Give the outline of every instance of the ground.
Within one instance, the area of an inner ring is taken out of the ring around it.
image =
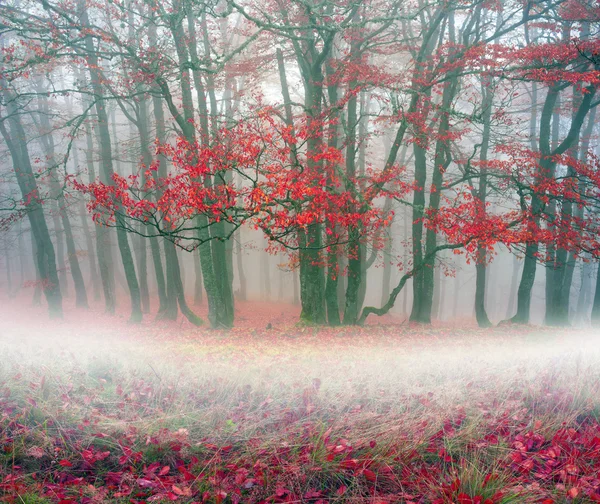
[[[470,326],[408,327],[400,318],[373,319],[368,327],[328,329],[296,326],[297,309],[285,305],[248,303],[239,306],[238,327],[228,332],[194,328],[185,322],[155,322],[149,315],[141,325],[128,325],[124,311],[115,317],[102,314],[100,307],[84,312],[68,306],[64,320],[50,322],[43,307],[31,307],[28,296],[12,300],[3,298],[0,309],[0,501],[9,503],[192,502],[228,503],[293,502],[445,503],[600,502],[600,348],[597,337],[584,330],[557,331],[530,327],[504,326],[483,331]]]

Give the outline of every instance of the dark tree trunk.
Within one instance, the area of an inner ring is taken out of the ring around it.
[[[232,230],[231,225],[222,220],[211,223],[210,234],[212,238],[211,247],[215,279],[222,305],[221,309],[222,317],[220,324],[226,327],[232,327],[234,319],[233,272],[230,268],[232,264],[232,245],[230,241]],[[206,138],[216,138],[219,127],[218,120],[218,110],[215,81],[213,73],[206,72],[207,92],[210,104],[211,126],[210,131],[205,131]],[[202,14],[202,37],[205,54],[211,54],[211,47],[205,10]],[[214,186],[223,186],[230,182],[231,172],[215,175],[214,180]],[[190,31],[192,41],[189,45],[191,57],[197,59],[193,22]],[[205,186],[209,183],[208,177]]]
[[[431,307],[428,302],[428,290],[432,289],[432,285],[427,285],[426,271],[427,265],[424,264],[423,239],[423,224],[422,220],[425,214],[425,188],[427,172],[427,136],[422,132],[417,132],[414,145],[414,178],[415,188],[413,196],[412,249],[413,257],[413,267],[417,272],[412,276],[413,284],[413,303],[410,317],[411,321],[422,323],[430,323]],[[408,112],[417,112],[420,103],[422,107],[422,116],[425,121],[429,113],[429,108],[427,104],[431,96],[431,86],[426,86],[424,90],[417,81],[423,78],[428,64],[428,60],[435,47],[442,20],[446,18],[447,14],[440,12],[426,33],[417,57],[412,86],[415,92]],[[399,142],[395,140],[394,146]]]
[[[167,261],[167,268],[171,270],[168,272],[172,285],[179,307],[179,308],[188,321],[197,326],[202,325],[203,323],[202,319],[195,314],[188,306],[185,297],[185,291],[182,279],[180,264],[176,249],[174,244],[166,240],[165,241],[165,254]],[[177,314],[177,307],[175,307],[175,319]]]
[[[96,234],[95,239],[95,248],[98,261],[98,273],[101,281],[105,303],[105,311],[111,314],[115,312],[116,303],[115,288],[115,277],[114,268],[111,256],[112,254],[112,235],[108,228],[96,222],[95,225]],[[92,132],[92,128],[88,119],[85,123],[86,143],[86,161],[90,183],[96,182],[96,174],[93,157],[94,147]],[[87,86],[87,80],[84,70],[81,74],[83,85]],[[88,99],[84,98],[85,107],[94,108]]]
[[[413,196],[412,239],[412,243],[413,265],[420,266],[423,260],[422,240],[423,236],[423,229],[422,220],[424,215],[425,203],[425,189],[427,166],[425,147],[419,144],[425,139],[419,139],[414,145],[414,168],[415,188]],[[410,320],[417,322],[423,322],[422,317],[423,309],[422,311],[424,284],[424,273],[421,268],[413,277],[413,301]]]
[[[105,100],[100,99],[103,95],[102,78],[99,68],[99,61],[95,50],[93,41],[90,36],[86,36],[85,40],[92,90],[98,98],[95,105],[98,118],[97,128],[100,147],[102,172],[105,184],[110,182],[114,173],[112,163],[112,151]],[[117,236],[119,248],[131,301],[131,322],[139,322],[142,318],[140,291],[130,246],[122,218],[117,208],[116,216]],[[88,14],[84,2],[79,0],[79,6],[81,21],[84,27],[89,26]]]
[[[228,328],[232,326],[234,318],[233,307],[233,297],[226,268],[226,264],[223,227],[222,223],[211,223],[206,215],[200,214],[196,216],[197,234],[204,287],[207,295],[210,325],[214,328]],[[180,67],[180,83],[182,98],[183,116],[177,109],[168,90],[168,85],[163,81],[159,82],[162,92],[173,117],[189,143],[193,145],[196,140],[196,136],[193,124],[194,116],[194,105],[192,95],[190,73],[188,65],[188,47],[194,60],[195,37],[186,38],[182,23],[185,15],[185,6],[179,1],[177,7],[178,13],[170,17],[170,29],[174,39]],[[208,133],[202,124],[207,115],[201,111],[200,117],[203,141],[208,138]],[[206,187],[211,187],[212,183],[210,176],[205,176],[203,182]],[[203,99],[205,94],[199,93],[199,99]]]
[[[27,138],[27,136],[20,120],[20,116],[15,99],[9,93],[7,84],[4,79],[0,76],[0,86],[7,105],[7,116],[10,134],[3,121],[0,121],[0,131],[10,152],[16,177],[23,199],[30,199],[28,217],[35,242],[37,257],[37,264],[43,291],[48,303],[50,318],[62,317],[62,298],[60,289],[54,249],[41,204],[36,180],[32,167],[26,142],[21,140]]]
[[[300,258],[300,298],[302,309],[301,316],[301,320],[310,324],[324,324],[326,320],[324,297],[324,288],[325,281],[322,267],[320,263],[320,252],[322,244],[321,227],[318,223],[307,226],[307,231],[299,230],[299,240],[300,248],[299,252]]]
[[[413,230],[417,227],[417,236],[413,236],[413,241],[419,241],[419,247],[415,254],[415,265],[425,261],[417,277],[417,291],[415,291],[415,301],[411,315],[411,321],[428,324],[431,322],[431,315],[433,299],[435,260],[435,251],[437,247],[437,235],[435,230],[430,228],[426,229],[425,246],[425,255],[421,257],[422,251],[420,247],[423,231],[423,223],[421,219],[423,211],[414,216]],[[428,214],[432,215],[438,211],[440,205],[443,174],[451,161],[448,142],[444,139],[450,128],[450,110],[452,102],[458,89],[458,80],[455,76],[445,84],[442,99],[442,110],[438,128],[440,139],[436,143],[433,172],[429,199]],[[426,159],[425,150],[420,146],[415,148],[415,160],[418,153],[419,159],[419,174],[417,178],[417,166],[415,166],[415,177],[420,190],[425,183],[426,167]],[[424,190],[415,191],[415,202],[424,208]],[[425,141],[422,137],[419,141]]]
[[[577,140],[584,120],[591,107],[596,90],[593,86],[587,87],[582,100],[573,117],[569,131],[566,137],[553,149],[550,145],[551,121],[560,90],[559,85],[552,85],[548,90],[541,115],[539,133],[539,149],[541,156],[536,183],[541,181],[546,177],[553,174],[555,166],[554,156],[565,153]],[[526,247],[523,271],[518,291],[517,312],[512,321],[518,323],[528,323],[530,315],[531,294],[535,279],[539,245],[537,241],[531,241]],[[541,216],[545,208],[544,202],[541,194],[534,192],[532,196],[531,211],[533,218],[530,231],[534,234],[540,223]],[[555,281],[550,280],[553,286]]]
[[[76,306],[82,308],[88,308],[87,292],[80,267],[70,220],[67,213],[66,203],[60,181],[58,177],[55,155],[55,144],[49,119],[50,113],[47,97],[39,96],[38,101],[41,112],[39,116],[41,129],[40,136],[47,158],[50,163],[50,181],[56,214],[54,218],[55,229],[57,229],[56,219],[60,218],[62,226],[60,234],[57,232],[57,241],[60,245],[57,249],[61,251],[58,256],[65,255],[62,249],[63,237],[66,241],[68,261],[74,283],[76,298]],[[65,276],[63,293],[67,292],[66,288],[67,282]],[[40,85],[38,89],[41,93],[43,89]]]
[[[591,314],[591,321],[592,325],[596,327],[600,327],[600,266],[597,271],[596,284]]]

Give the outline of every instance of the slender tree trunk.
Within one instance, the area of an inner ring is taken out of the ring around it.
[[[600,327],[600,266],[597,271],[596,282],[594,297],[592,306],[591,317],[591,322],[594,327]]]
[[[90,277],[90,281],[92,288],[93,297],[95,301],[99,301],[101,296],[100,291],[100,281],[98,277],[98,270],[94,242],[90,230],[84,203],[83,199],[79,199],[78,204],[78,211],[82,225],[83,230],[86,243],[86,247],[88,258]]]
[[[348,280],[343,321],[345,325],[356,324],[360,311],[360,297],[359,290],[363,281],[364,248],[360,242],[362,231],[358,224],[348,227]],[[358,84],[355,75],[347,86],[352,94],[347,104],[346,166],[346,190],[355,196],[357,194],[356,179],[357,130],[358,124],[358,102],[356,90]],[[351,41],[351,59],[359,58],[360,39]]]
[[[239,296],[240,301],[247,301],[247,282],[244,270],[243,260],[242,245],[241,241],[242,237],[241,233],[241,229],[238,229],[235,239],[235,247],[236,259],[239,282],[240,283]]]
[[[460,302],[461,282],[460,273],[460,269],[457,269],[455,276],[454,287],[453,311],[453,319],[455,320],[458,318]]]
[[[264,250],[260,250],[260,277],[261,293],[263,300],[267,301],[271,301],[271,283],[269,263],[269,254]]]
[[[368,119],[370,112],[370,102],[364,91],[360,95],[361,98],[360,103],[361,117],[358,123],[358,162],[359,180],[358,184],[362,194],[366,188],[364,183],[366,167],[366,149],[368,133]],[[368,271],[375,262],[378,255],[378,247],[379,237],[381,230],[378,230],[372,240],[373,246],[369,257],[367,257],[367,249],[365,241],[366,237],[360,240],[361,254],[361,282],[358,290],[357,301],[357,314],[359,314],[363,308],[366,296],[368,281]],[[384,205],[384,214],[390,214],[392,200],[387,196]],[[406,149],[403,149],[400,163],[403,164]],[[386,155],[390,153],[386,148]],[[361,228],[361,235],[363,233]]]
[[[577,317],[581,322],[586,323],[588,320],[588,309],[591,297],[592,297],[592,279],[593,269],[590,262],[581,261],[581,284],[577,302],[577,309],[576,313]]]
[[[458,79],[455,75],[445,85],[442,97],[442,108],[438,131],[440,139],[436,143],[433,172],[429,199],[428,214],[432,215],[439,210],[443,181],[443,174],[451,161],[448,143],[444,138],[448,134],[450,127],[450,110],[452,102],[458,89]],[[435,251],[437,247],[437,235],[435,229],[427,228],[425,242],[425,255],[420,259],[421,249],[417,253],[415,264],[426,261],[418,276],[420,282],[418,303],[413,308],[411,320],[427,324],[431,323],[431,314],[433,299],[435,256]],[[413,240],[420,242],[423,231],[423,223],[421,219],[416,223],[420,229],[417,237],[413,236]],[[420,170],[426,170],[425,152],[419,152],[420,160]],[[418,184],[425,183],[425,173],[420,173]],[[424,194],[418,198],[420,205],[424,205]],[[414,152],[421,151],[421,146]]]
[[[116,303],[115,288],[115,276],[113,264],[111,259],[112,251],[112,234],[109,229],[95,221],[95,248],[98,261],[98,271],[102,286],[105,303],[105,311],[111,314],[115,312]],[[86,161],[90,183],[96,182],[96,174],[93,157],[94,147],[92,132],[92,128],[88,119],[84,125],[86,137]],[[80,75],[84,86],[87,86],[87,79],[84,70]],[[92,104],[88,99],[84,97],[84,103],[86,107],[93,108]]]
[[[142,313],[147,314],[150,312],[150,299],[148,281],[147,250],[146,240],[144,236],[145,225],[139,222],[132,238],[132,245],[134,254],[139,285]],[[131,174],[134,175],[138,174],[138,165],[141,154],[143,164],[147,166],[151,163],[151,156],[145,155],[144,151],[148,149],[146,135],[142,132],[139,115],[138,114],[137,124],[129,123],[130,138],[133,139],[135,135],[135,131],[134,127],[136,126],[140,137],[140,152],[134,151],[130,153]],[[115,112],[112,113],[113,129],[113,136],[115,139],[115,150],[117,146],[115,118]],[[140,171],[141,179],[140,181],[142,188],[145,184],[145,168]],[[145,107],[145,103],[142,98],[138,103],[138,109],[140,113]],[[121,175],[119,168],[117,163],[116,172]]]
[[[425,205],[425,188],[427,167],[426,150],[424,146],[418,142],[426,141],[422,137],[414,143],[414,169],[415,187],[413,197],[412,238],[412,248],[413,262],[414,266],[420,266],[423,260],[423,248],[422,244],[423,232],[422,220],[424,215]],[[420,269],[413,277],[413,301],[410,319],[411,321],[422,322],[421,318],[424,287],[424,269]]]
[[[37,306],[41,305],[42,290],[41,283],[41,277],[37,257],[38,259],[37,246],[35,237],[33,234],[33,230],[31,230],[32,249],[32,257],[34,265],[35,282],[34,293],[32,299],[32,305]]]
[[[285,296],[284,287],[285,279],[284,270],[279,266],[277,267],[278,275],[278,293],[277,298],[280,303],[284,300],[284,294]],[[283,260],[284,260],[284,256],[281,254],[278,256]]]
[[[439,319],[438,315],[440,310],[441,302],[441,265],[436,265],[434,272],[434,285],[432,303],[432,317],[435,319]]]
[[[409,254],[407,246],[409,242],[409,232],[410,226],[409,215],[409,211],[406,206],[404,209],[404,226],[403,230],[404,246],[406,247],[403,254],[403,268],[407,268],[408,263],[409,259]],[[408,304],[408,300],[409,296],[408,289],[405,288],[403,298],[403,316],[409,316]]]
[[[573,117],[568,134],[556,148],[550,148],[551,120],[560,91],[556,85],[551,85],[547,93],[540,119],[540,125],[539,142],[541,158],[539,164],[539,171],[536,177],[536,185],[549,175],[554,173],[555,165],[555,156],[565,153],[577,140],[584,120],[591,107],[596,90],[594,86],[589,86],[585,88],[584,96]],[[538,241],[532,241],[526,246],[524,267],[518,292],[517,313],[512,320],[517,323],[528,323],[530,315],[531,294],[535,279],[536,267],[539,245]],[[541,194],[534,192],[532,196],[531,211],[533,220],[530,224],[531,232],[534,236],[540,223],[541,215],[545,207],[544,201]]]
[[[12,267],[10,257],[9,248],[6,238],[3,241],[4,248],[5,262],[6,273],[7,289],[8,298],[12,298],[14,294],[13,292],[12,277],[12,270],[11,272]]]
[[[233,273],[231,268],[232,264],[232,245],[230,240],[233,229],[231,225],[224,220],[219,220],[211,223],[210,236],[214,239],[210,241],[213,262],[213,266],[216,283],[222,303],[222,317],[221,324],[227,327],[232,327],[234,319]],[[215,140],[219,128],[218,119],[218,110],[215,79],[212,73],[206,72],[207,89],[210,105],[211,123],[210,136]],[[205,54],[211,54],[211,47],[205,10],[202,14],[202,36]],[[224,186],[231,181],[231,172],[214,175],[214,186]],[[192,58],[197,58],[194,40],[189,45]],[[190,33],[193,34],[193,29]]]
[[[137,237],[137,266],[138,276],[140,280],[140,293],[142,309],[142,312],[146,314],[150,312],[150,299],[148,281],[147,249],[146,239],[142,234],[144,231],[144,225],[140,222],[138,232],[140,233]]]
[[[477,195],[480,205],[480,210],[485,216],[486,210],[487,184],[487,168],[485,164],[488,158],[488,154],[491,131],[491,124],[493,101],[493,92],[491,87],[494,83],[482,81],[483,111],[483,123],[482,142],[480,154],[481,170]],[[491,323],[488,317],[485,306],[486,283],[487,267],[487,249],[483,246],[478,246],[477,252],[476,273],[475,312],[477,322],[480,328],[490,327]],[[488,77],[484,79],[492,79]]]
[[[341,252],[341,248],[336,243],[338,239],[338,231],[334,222],[330,221],[325,224],[332,233],[327,233],[328,250],[327,255],[327,272],[325,290],[325,295],[327,315],[327,321],[330,326],[336,326],[340,325],[340,312],[338,292],[339,279],[340,275],[338,257]],[[328,147],[332,149],[337,149],[339,141],[339,112],[337,108],[338,98],[338,86],[334,78],[335,70],[330,60],[326,65],[326,72],[329,82],[327,88],[329,103],[331,110],[330,122],[328,126]],[[282,52],[278,48],[277,55],[280,73],[285,74]],[[328,183],[332,182],[330,176]]]
[[[142,318],[140,291],[131,250],[122,218],[117,211],[116,218],[118,244],[129,291],[131,304],[130,322],[139,322]],[[110,135],[108,125],[108,117],[104,100],[98,99],[95,104],[98,119],[97,128],[98,128],[102,171],[105,183],[110,183],[114,173],[112,163],[112,151]],[[99,98],[103,97],[102,78],[99,69],[99,63],[92,38],[86,35],[85,41],[92,89],[95,95]],[[88,14],[83,0],[79,0],[79,12],[83,26],[89,26]]]
[[[205,214],[199,214],[196,218],[197,232],[203,281],[208,303],[209,319],[212,328],[228,328],[232,326],[234,318],[233,307],[233,296],[230,288],[226,268],[223,225],[218,223],[209,230],[209,219]],[[177,109],[172,100],[166,83],[162,80],[160,85],[172,115],[188,142],[192,145],[196,142],[196,136],[193,124],[194,118],[194,107],[188,63],[188,47],[194,60],[195,37],[186,38],[182,24],[185,13],[185,5],[177,1],[176,9],[178,13],[172,16],[170,20],[170,29],[174,39],[180,67],[180,84],[182,96],[183,116]],[[208,188],[212,186],[211,176],[204,176],[203,184]],[[207,132],[201,127],[203,137],[209,138]],[[200,116],[201,124],[205,115],[201,112]],[[213,246],[211,239],[220,243]]]
[[[201,258],[200,260],[199,252],[195,251],[193,255],[198,257],[193,257],[195,278],[194,287],[194,305],[196,306],[202,303],[203,294],[202,279],[202,272],[200,264]]]
[[[300,300],[299,277],[299,268],[295,268],[292,270],[293,286],[293,305],[295,306],[300,305]]]
[[[386,238],[383,254],[384,261],[383,265],[382,274],[382,286],[381,299],[380,304],[384,305],[389,297],[390,291],[392,270],[391,259],[393,247],[393,241],[391,231]]]
[[[23,199],[29,201],[27,214],[36,246],[38,271],[44,294],[48,303],[50,318],[62,317],[62,298],[60,289],[54,249],[43,212],[36,180],[33,171],[26,142],[21,140],[27,138],[27,136],[20,120],[20,116],[15,99],[10,93],[6,81],[0,75],[0,88],[6,103],[8,124],[10,128],[10,134],[3,121],[0,121],[0,131],[10,152],[16,177]]]
[[[172,287],[175,291],[176,298],[179,305],[179,308],[188,321],[197,326],[202,325],[203,323],[202,319],[195,314],[188,306],[185,297],[185,291],[183,283],[179,260],[175,246],[172,242],[165,241],[165,254],[167,258],[167,267],[171,269],[170,276],[173,283]]]
[[[19,222],[18,231],[18,246],[19,268],[19,290],[24,285],[25,279],[26,264],[25,263],[26,256],[25,247],[22,228],[22,224],[23,223]]]
[[[59,254],[59,262],[63,260],[64,251],[62,245],[64,237],[67,248],[67,257],[75,288],[76,306],[82,308],[88,308],[87,292],[80,267],[70,220],[68,216],[64,194],[58,176],[55,155],[55,144],[49,119],[50,113],[47,97],[40,96],[37,101],[42,112],[39,116],[40,122],[40,137],[50,164],[50,183],[55,204],[54,209],[56,213],[54,217],[55,230],[57,227],[57,219],[60,219],[62,225],[60,234],[57,232],[57,238]],[[66,292],[67,281],[65,277],[63,293]],[[38,90],[42,91],[42,86],[39,86]]]
[[[511,281],[509,290],[508,295],[508,301],[506,315],[505,319],[509,319],[515,311],[516,307],[517,295],[518,281],[520,265],[520,262],[517,256],[513,253],[512,255],[513,259],[513,263]]]
[[[65,239],[65,234],[60,222],[59,209],[55,199],[53,199],[51,205],[51,213],[56,247],[57,265],[59,277],[60,290],[63,297],[68,297],[68,287],[67,272],[65,260],[65,249],[64,245]]]

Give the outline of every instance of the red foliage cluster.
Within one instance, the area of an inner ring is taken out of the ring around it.
[[[93,196],[88,205],[95,221],[114,225],[117,213],[147,223],[166,224],[166,231],[176,236],[189,220],[198,215],[206,215],[210,221],[224,221],[239,225],[245,222],[264,230],[269,236],[289,246],[296,246],[297,235],[289,230],[305,228],[312,223],[327,224],[326,234],[335,234],[359,225],[366,235],[390,223],[391,215],[370,202],[383,195],[401,197],[412,189],[412,184],[402,180],[402,166],[383,171],[371,169],[362,176],[348,181],[340,167],[344,158],[341,150],[322,145],[317,152],[299,153],[300,148],[312,134],[308,125],[300,126],[293,134],[290,128],[280,122],[274,110],[263,110],[253,119],[219,131],[218,138],[208,147],[197,141],[193,144],[181,137],[173,144],[158,145],[156,155],[167,157],[173,164],[173,170],[165,177],[158,177],[158,157],[150,167],[142,167],[140,175],[125,177],[115,174],[110,184],[95,182],[88,185],[72,180],[74,187]]]

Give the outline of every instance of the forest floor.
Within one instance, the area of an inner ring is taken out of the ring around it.
[[[597,338],[582,330],[559,331],[530,327],[504,326],[483,331],[471,326],[409,327],[399,319],[374,319],[368,328],[297,328],[297,308],[277,304],[247,303],[240,306],[236,328],[228,332],[194,328],[185,322],[154,322],[149,315],[141,325],[127,325],[125,312],[111,318],[97,309],[81,312],[68,307],[64,320],[49,321],[43,307],[32,307],[28,298],[12,300],[0,299],[0,501],[10,503],[192,502],[229,503],[287,502],[306,503],[455,503],[600,502],[600,346]]]

